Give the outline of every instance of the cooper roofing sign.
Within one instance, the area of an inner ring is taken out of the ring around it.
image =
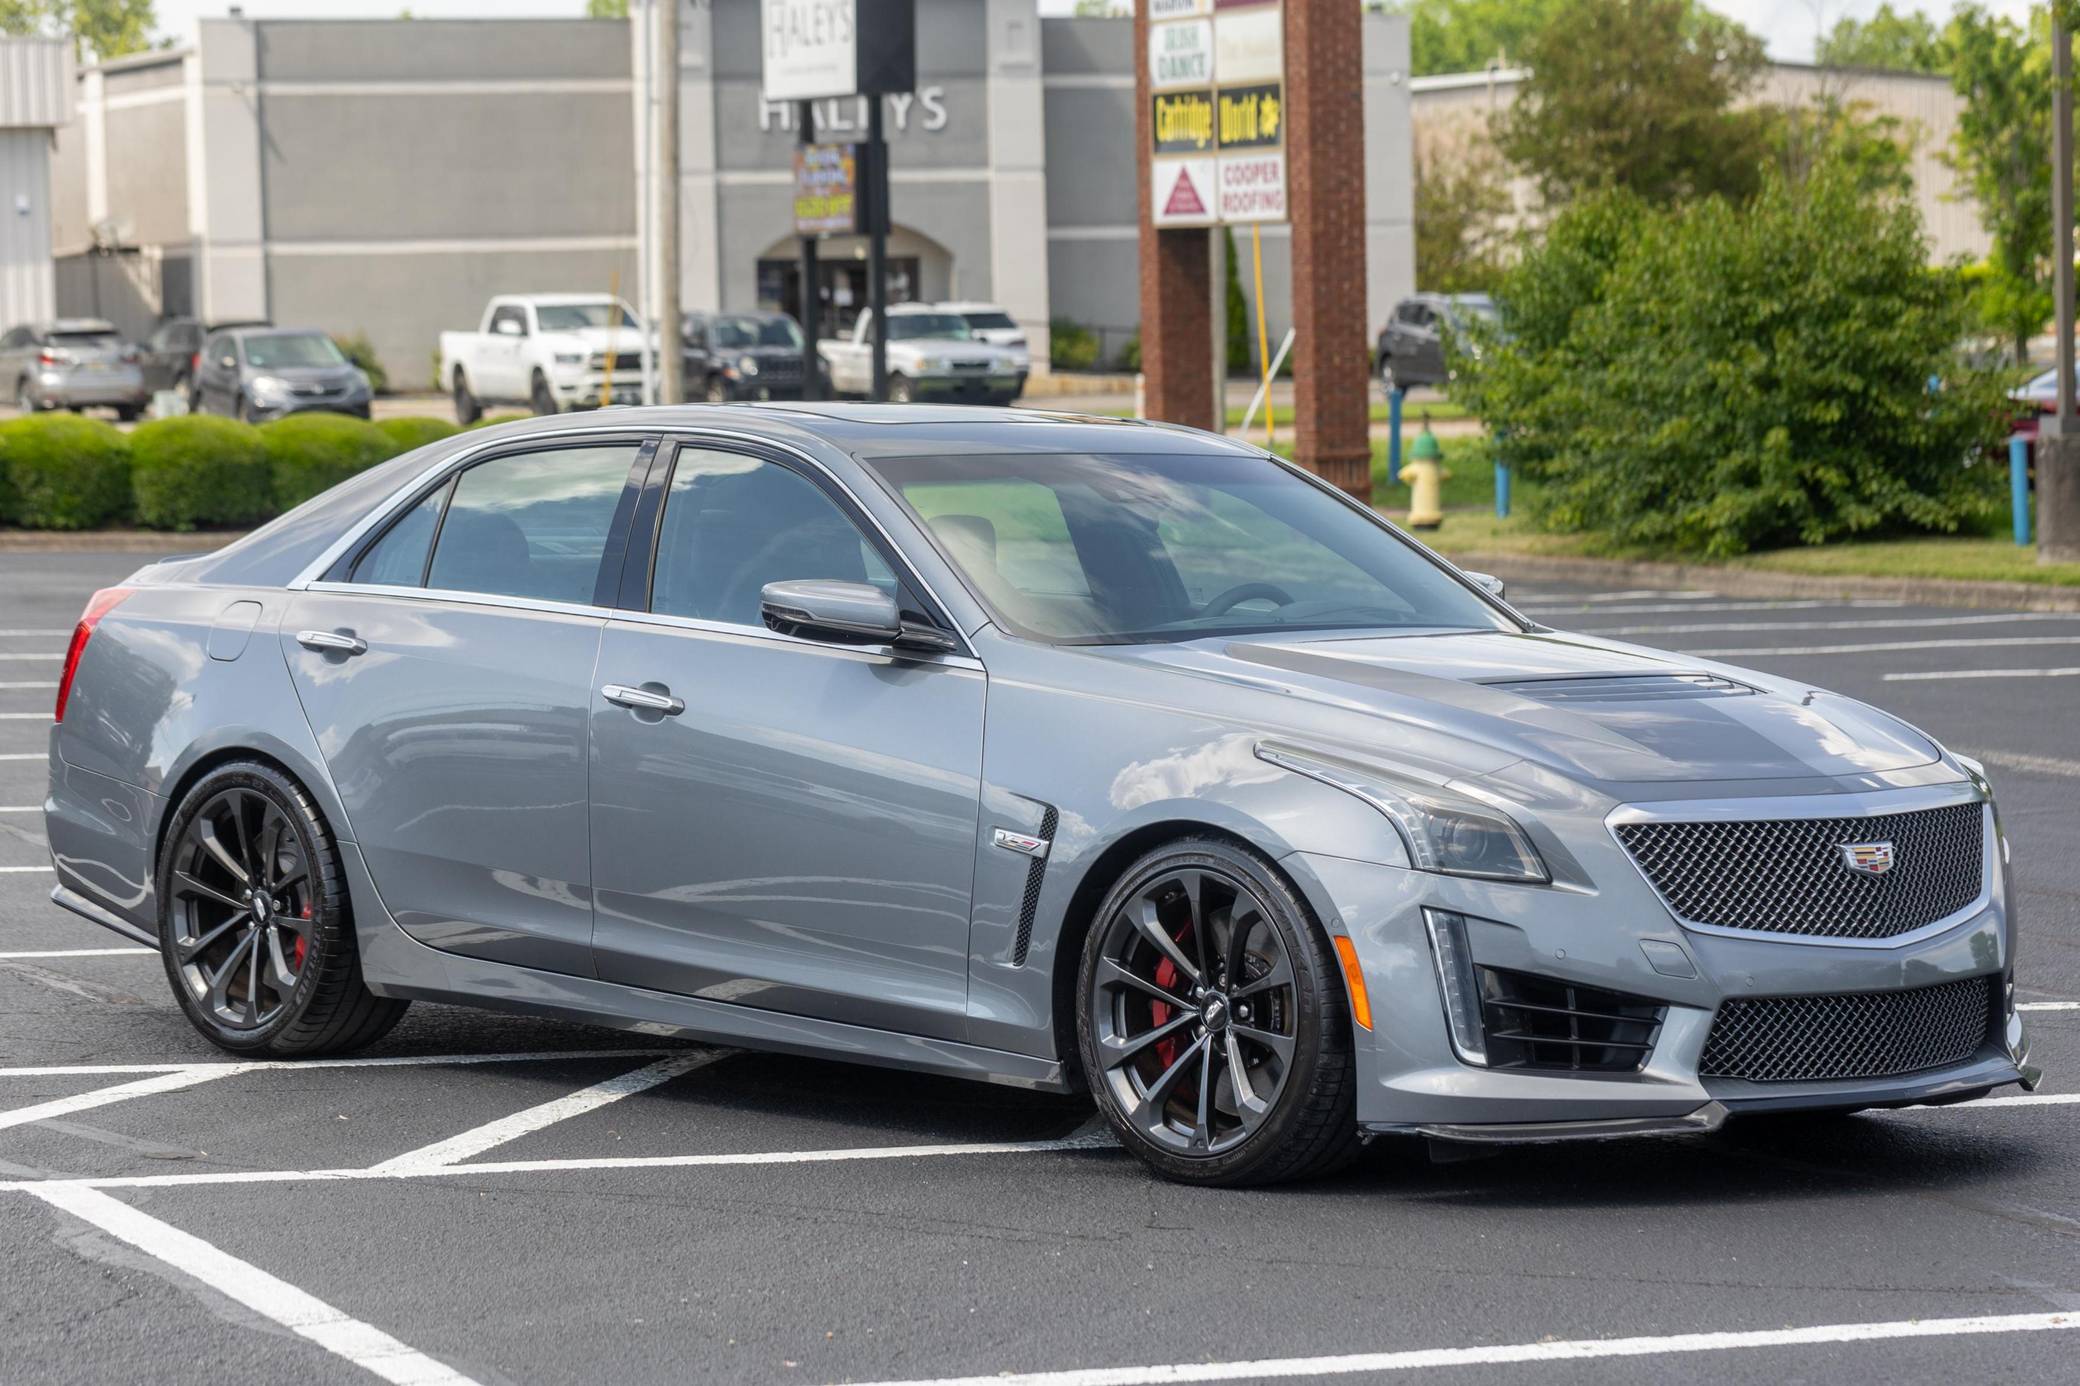
[[[1284,7],[1280,0],[1144,0],[1148,8],[1148,58],[1151,95],[1152,217],[1157,226],[1209,225],[1220,221],[1275,222],[1287,219],[1283,40]]]

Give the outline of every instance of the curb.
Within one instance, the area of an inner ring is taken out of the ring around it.
[[[1881,599],[1917,605],[2080,613],[2080,586],[2057,586],[2022,583],[1793,574],[1724,566],[1459,551],[1444,554],[1451,562],[1511,581],[1559,580],[1705,588],[1731,596],[1806,598]]]
[[[0,530],[0,553],[133,553],[160,556],[198,553],[216,550],[244,537],[245,532],[198,532],[180,533],[134,530],[57,531]]]

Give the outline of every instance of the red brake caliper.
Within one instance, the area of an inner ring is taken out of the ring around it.
[[[300,972],[307,950],[307,935],[299,934],[295,941],[291,962],[293,968]],[[300,917],[308,922],[313,914],[311,903],[306,903],[300,912]]]
[[[1181,974],[1170,958],[1166,956],[1160,959],[1154,973],[1155,984],[1167,991],[1175,991]],[[1158,1041],[1153,1047],[1160,1066],[1166,1070],[1175,1062],[1180,1046],[1180,1039],[1174,1036]],[[1150,1005],[1151,1025],[1156,1029],[1169,1021],[1178,1009],[1164,1002],[1152,1001]],[[1181,948],[1191,937],[1191,925],[1187,923],[1178,942]]]

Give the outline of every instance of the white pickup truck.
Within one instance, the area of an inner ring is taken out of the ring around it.
[[[610,403],[640,404],[643,338],[632,310],[619,299],[597,294],[498,295],[489,301],[477,332],[444,331],[439,338],[440,382],[452,391],[458,421],[471,424],[489,404],[523,404],[539,415],[598,405],[610,376]]]
[[[1023,392],[1029,365],[1017,352],[976,339],[962,316],[921,304],[892,306],[888,311],[888,391],[891,402],[906,403],[928,400],[1007,405]],[[849,339],[827,339],[817,344],[833,390],[838,395],[868,396],[872,389],[872,312],[862,312]]]

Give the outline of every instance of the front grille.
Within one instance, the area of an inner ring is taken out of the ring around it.
[[[1735,999],[1724,1002],[1717,1013],[1700,1062],[1701,1077],[1773,1082],[1891,1077],[1951,1066],[1968,1060],[1987,1041],[1995,1011],[1996,975],[1907,990],[1852,994]]]
[[[1694,924],[1794,935],[1860,939],[1890,938],[1932,924],[1969,906],[1982,891],[1984,814],[1979,802],[1865,817],[1714,822],[1649,822],[1618,825],[1618,839],[1679,918]],[[1851,870],[1845,863],[1844,846],[1883,842],[1892,844],[1892,866],[1879,876]]]
[[[596,352],[591,356],[590,369],[597,371],[611,370],[617,373],[639,373],[642,365],[640,354],[623,353],[613,354]]]
[[[1496,1068],[1554,1070],[1577,1072],[1635,1072],[1645,1063],[1666,1009],[1650,999],[1527,974],[1482,967],[1477,968],[1489,1066]]]

